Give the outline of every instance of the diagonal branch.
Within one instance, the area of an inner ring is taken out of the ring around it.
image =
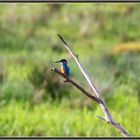
[[[93,91],[97,97],[99,97],[99,93],[97,91],[97,87],[96,89],[95,85],[93,85],[90,79],[89,78],[89,77],[85,72],[83,68],[81,63],[79,62],[78,57],[72,50],[70,47],[58,33],[58,35],[59,37],[63,43],[65,47],[73,57],[75,60],[82,73],[86,79]]]
[[[69,78],[64,76],[62,73],[55,68],[51,68],[51,71],[53,71],[60,75],[61,76],[66,79],[66,82],[68,82],[74,86],[87,96],[92,100],[99,104],[102,104],[102,100],[99,98],[94,96],[89,93],[78,84],[76,82]],[[112,121],[110,124],[112,124],[112,126],[118,130],[123,136],[130,136],[130,134],[118,123],[113,120]],[[100,119],[105,121],[107,120],[103,117],[99,116],[96,116]]]
[[[70,83],[77,88],[83,93],[90,98],[96,102],[99,103],[100,101],[99,102],[100,99],[96,98],[98,97],[95,97],[87,92],[87,91],[78,84],[71,79],[67,77],[66,77],[59,71],[55,68],[51,68],[51,71],[53,71],[60,75],[67,80],[64,82],[69,82]]]
[[[89,77],[84,70],[79,60],[78,59],[77,55],[73,52],[69,45],[66,43],[62,37],[63,36],[58,35],[58,36],[62,42],[64,46],[69,52],[75,60],[80,70],[86,79],[88,83],[92,89],[95,95],[96,96],[92,95],[93,100],[92,98],[92,100],[96,101],[98,104],[99,102],[99,104],[103,111],[105,115],[105,117],[97,117],[100,118],[102,120],[103,120],[110,124],[114,127],[124,136],[130,136],[130,134],[118,123],[114,121],[110,113],[109,109],[108,109],[106,104],[99,94],[99,93],[95,85],[93,84],[92,83]],[[76,87],[79,89],[74,83],[76,82],[72,81],[68,78],[65,78]],[[54,68],[51,69],[62,76],[60,72]],[[80,89],[84,94],[88,92],[85,92],[85,90],[82,90]],[[90,95],[89,97],[87,93],[86,95],[90,98],[91,98],[91,95],[89,94]],[[64,76],[63,76],[64,78],[66,77]]]
[[[77,57],[70,47],[64,40],[61,35],[58,35],[58,36],[64,45],[64,46],[69,52],[75,60],[80,70],[86,79],[93,91],[96,96],[96,97],[100,97],[101,98],[99,95],[99,93],[96,88],[95,85],[93,85],[89,77],[84,70],[82,66]],[[106,121],[110,123],[112,121],[112,117],[104,101],[102,99],[102,104],[100,104],[101,108],[102,108],[105,115]]]

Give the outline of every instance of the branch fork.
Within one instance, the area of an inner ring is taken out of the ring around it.
[[[78,58],[78,55],[74,53],[70,47],[65,41],[62,37],[63,36],[59,35],[58,36],[62,42],[64,46],[69,52],[75,60],[80,70],[87,81],[89,85],[92,89],[93,93],[92,95],[89,93],[83,88],[81,86],[71,79],[67,77],[66,77],[59,71],[55,68],[52,68],[51,71],[53,71],[60,75],[61,76],[66,79],[64,82],[68,82],[77,88],[83,93],[87,96],[94,101],[99,104],[104,113],[105,117],[97,116],[99,119],[106,121],[106,122],[111,125],[119,131],[122,135],[126,137],[130,136],[130,135],[127,131],[127,130],[123,128],[120,124],[115,121],[114,121],[108,108],[105,102],[100,95],[96,87],[90,79],[86,72],[84,71],[83,67]]]

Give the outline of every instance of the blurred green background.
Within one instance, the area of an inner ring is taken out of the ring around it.
[[[78,90],[69,84],[63,83],[63,78],[49,70],[53,67],[61,67],[53,62],[66,57],[71,69],[71,78],[78,82],[83,87],[90,92],[91,90],[83,76],[80,72],[75,62],[68,52],[63,46],[56,34],[61,34],[72,47],[76,54],[78,54],[80,60],[88,74],[95,83],[107,104],[114,119],[124,126],[133,136],[139,136],[140,134],[140,73],[140,4],[130,4],[44,4],[39,3],[29,4],[20,4],[15,3],[11,4],[0,4],[0,113],[0,135],[3,136],[121,136],[113,127],[98,119],[96,115],[103,116],[103,113],[100,107],[78,91]]]

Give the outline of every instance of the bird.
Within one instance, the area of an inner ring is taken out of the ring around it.
[[[61,60],[54,62],[57,63],[61,63],[61,69],[60,70],[61,72],[64,76],[69,78],[70,74],[70,69],[67,63],[67,60],[65,59],[61,59]]]

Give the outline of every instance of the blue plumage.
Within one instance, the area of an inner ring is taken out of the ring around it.
[[[64,62],[61,62],[61,72],[65,74],[69,77],[70,75],[70,69],[68,65]]]
[[[68,65],[67,66],[67,62],[66,59],[62,59],[59,61],[54,62],[57,63],[61,63],[61,74],[62,72],[65,76],[69,77],[70,75],[70,69]]]

